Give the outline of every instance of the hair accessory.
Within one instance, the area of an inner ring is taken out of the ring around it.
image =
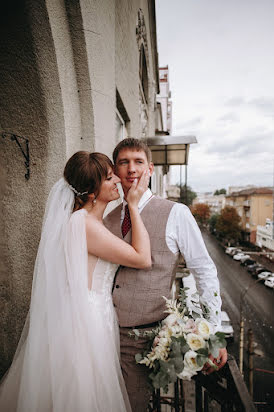
[[[82,196],[89,193],[87,192],[89,191],[82,192],[82,193],[77,191],[73,186],[69,184],[70,189],[78,196]]]

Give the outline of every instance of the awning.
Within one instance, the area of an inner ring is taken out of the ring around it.
[[[163,135],[165,136],[160,136],[148,138],[145,139],[145,141],[149,147],[152,153],[152,160],[155,166],[188,165],[189,149],[190,144],[197,143],[197,140],[195,136],[187,135],[189,136],[177,136]]]

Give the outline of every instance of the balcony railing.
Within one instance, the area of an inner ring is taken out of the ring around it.
[[[211,410],[223,412],[255,412],[256,410],[241,374],[233,357],[229,355],[227,363],[221,370],[210,375],[199,373],[195,378],[195,408],[196,412],[207,412]],[[178,379],[174,386],[174,396],[162,395],[159,389],[154,393],[150,408],[150,412],[159,412],[168,410],[176,412],[185,412],[185,399],[183,387],[184,382]],[[166,405],[163,410],[162,405]],[[213,410],[212,403],[214,404]]]

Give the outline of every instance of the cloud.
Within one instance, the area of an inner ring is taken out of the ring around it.
[[[233,97],[227,100],[224,104],[226,106],[233,107],[237,107],[243,105],[245,102],[244,98],[239,96],[234,96],[236,97]]]
[[[239,115],[234,112],[229,112],[224,115],[218,118],[218,121],[223,122],[233,123],[234,122],[239,122],[240,120]]]
[[[260,111],[265,114],[274,116],[274,98],[271,98],[262,96],[255,99],[250,100],[247,104],[251,107],[255,108],[256,110]]]
[[[196,127],[202,124],[203,120],[203,117],[201,116],[197,117],[191,118],[189,120],[185,121],[179,121],[177,125],[177,129],[180,130],[186,130],[190,128]]]

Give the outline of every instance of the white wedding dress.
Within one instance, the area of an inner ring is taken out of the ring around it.
[[[4,412],[131,412],[119,361],[119,329],[112,301],[112,287],[117,265],[98,259],[92,277],[92,289],[88,290],[88,260],[85,225],[86,211],[82,209],[72,214],[74,196],[64,179],[60,179],[54,186],[49,196],[45,214],[42,233],[34,271],[30,310],[12,365],[0,386],[0,410]]]

